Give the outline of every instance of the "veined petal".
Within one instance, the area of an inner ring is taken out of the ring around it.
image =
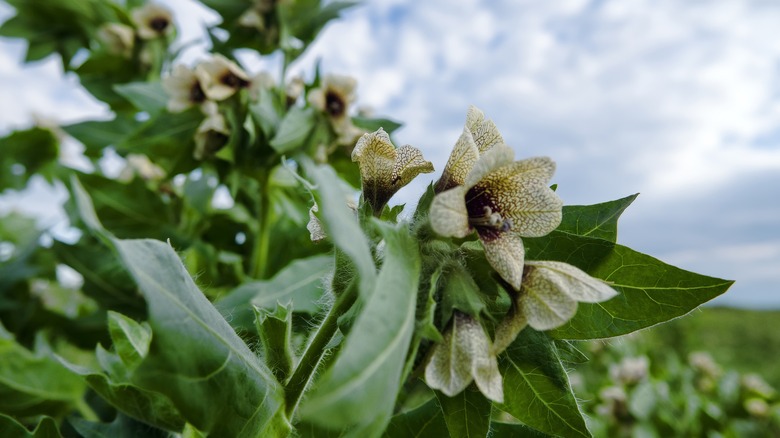
[[[435,346],[431,357],[425,369],[425,379],[429,387],[436,389],[448,396],[452,397],[460,393],[473,381],[471,357],[470,351],[472,346],[468,339],[468,327],[466,327],[467,334],[461,333],[463,323],[468,317],[457,312],[456,311],[452,327],[444,333],[442,342]]]
[[[479,130],[485,118],[484,113],[474,105],[470,105],[468,109],[465,123],[465,127],[470,133],[474,133]]]
[[[375,132],[364,134],[358,141],[352,153],[352,160],[359,163],[362,181],[363,198],[371,205],[375,212],[379,213],[398,188],[393,188],[393,171],[397,154],[395,149],[387,133],[381,128]]]
[[[393,181],[399,188],[404,186],[421,173],[430,173],[434,171],[432,163],[424,159],[422,152],[418,149],[409,145],[405,145],[395,151],[397,155],[394,165],[393,172]]]
[[[353,162],[359,162],[362,168],[364,160],[372,159],[377,156],[381,157],[386,160],[395,161],[396,157],[396,151],[387,133],[381,127],[373,133],[366,133],[360,138],[352,152],[351,158]],[[392,168],[388,174],[392,173]]]
[[[475,352],[475,356],[472,372],[475,382],[480,391],[489,399],[498,403],[503,403],[503,380],[498,368],[497,359],[492,353],[492,347],[483,330],[482,334],[486,341],[480,344],[479,352]]]
[[[562,219],[562,202],[555,192],[545,186],[541,186],[521,192],[515,199],[516,203],[510,205],[501,210],[506,218],[512,219],[513,224],[512,229],[522,236],[529,237],[538,237],[546,235],[557,228]],[[502,203],[498,200],[497,204]]]
[[[406,145],[396,150],[386,132],[381,128],[372,133],[365,134],[359,139],[352,152],[352,160],[359,162],[363,187],[363,197],[370,203],[376,214],[381,213],[382,208],[397,191],[421,173],[434,171],[432,164],[424,159],[421,152],[416,148]]]
[[[469,173],[479,157],[479,151],[471,133],[466,127],[458,140],[448,160],[442,175],[437,183],[435,187],[435,192],[439,193],[456,186],[463,185]]]
[[[594,303],[606,301],[619,294],[606,283],[589,275],[575,266],[563,262],[553,261],[528,261],[527,265],[538,271],[544,271],[544,275],[548,278],[554,277],[559,280],[554,284],[562,286],[561,292],[580,302]]]
[[[509,178],[522,179],[534,184],[544,185],[548,185],[550,180],[555,172],[556,166],[554,161],[548,157],[533,157],[508,164],[505,168],[500,169],[500,173],[503,178]]]
[[[491,354],[491,344],[481,325],[473,317],[455,311],[452,328],[444,336],[444,342],[436,346],[430,361],[426,367],[425,376],[427,382],[430,387],[441,391],[449,397],[453,397],[465,389],[474,380],[480,390],[486,397],[499,403],[503,402],[503,381],[498,369],[496,357]]]
[[[480,230],[478,229],[487,260],[503,279],[509,283],[516,291],[520,289],[523,278],[524,255],[525,253],[524,246],[520,235],[512,231],[501,232],[493,230]]]
[[[465,197],[466,189],[462,186],[456,186],[435,196],[431,205],[429,215],[433,230],[438,234],[447,237],[455,237],[462,238],[469,234],[470,230],[468,219],[468,213],[465,203]]]
[[[501,167],[513,162],[514,158],[514,151],[508,146],[504,144],[499,144],[480,155],[478,159],[465,179],[465,184],[467,189],[472,187],[478,182],[487,174]]]
[[[483,112],[471,104],[468,110],[466,120],[466,127],[472,135],[479,152],[482,153],[492,148],[494,145],[504,143],[503,138],[499,132],[495,124],[492,120],[486,120]]]
[[[548,181],[546,175],[549,171],[549,164],[553,162],[548,159],[531,159],[516,162],[503,166],[490,172],[472,187],[467,194],[467,203],[478,198],[489,199],[495,211],[504,218],[512,221],[511,229],[522,236],[529,237],[537,237],[545,235],[557,228],[562,219],[562,202],[555,192],[545,185]]]
[[[529,268],[523,280],[522,286],[518,300],[518,306],[525,315],[530,326],[537,330],[549,330],[561,326],[573,317],[577,309],[577,301],[562,291],[567,285],[556,273],[551,275],[548,269]]]

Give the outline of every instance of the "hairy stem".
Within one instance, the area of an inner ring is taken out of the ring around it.
[[[312,377],[325,351],[327,345],[333,337],[338,327],[338,318],[349,310],[357,299],[357,287],[354,281],[350,286],[338,297],[308,345],[295,370],[286,385],[285,391],[286,411],[287,417],[291,418],[305,389]]]

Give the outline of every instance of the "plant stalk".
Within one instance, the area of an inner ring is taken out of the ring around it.
[[[293,374],[288,381],[285,388],[286,413],[288,418],[292,418],[294,412],[306,387],[311,379],[325,351],[327,345],[333,337],[338,327],[338,318],[348,311],[356,301],[357,295],[357,288],[355,281],[338,297],[308,345]]]
[[[256,235],[256,239],[251,260],[251,277],[257,279],[264,279],[267,274],[268,257],[270,246],[270,235],[272,218],[271,205],[269,198],[268,183],[268,176],[265,172],[260,179],[260,194],[257,206],[258,229]]]

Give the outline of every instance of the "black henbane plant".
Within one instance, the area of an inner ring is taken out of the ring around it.
[[[636,196],[589,206],[564,206],[552,184],[556,163],[549,157],[516,158],[493,123],[473,106],[439,180],[423,193],[413,213],[388,205],[397,190],[434,167],[415,146],[395,146],[390,137],[400,123],[355,112],[357,81],[346,75],[314,73],[312,80],[287,76],[287,71],[329,22],[352,2],[205,0],[223,19],[208,30],[210,53],[192,65],[180,64],[175,15],[164,6],[138,1],[8,0],[18,13],[0,27],[0,35],[27,39],[27,61],[56,55],[87,91],[111,109],[113,119],[85,121],[61,127],[37,126],[0,138],[0,190],[24,188],[32,176],[67,186],[70,197],[65,207],[77,238],[59,238],[18,213],[0,217],[0,429],[10,436],[175,436],[250,437],[289,436],[590,436],[568,377],[565,364],[586,360],[573,341],[619,336],[681,316],[727,290],[731,282],[686,272],[617,244],[617,219]],[[281,75],[247,71],[233,56],[238,49],[281,54]],[[69,136],[81,143],[94,170],[82,171],[60,165],[59,146]],[[121,173],[104,173],[100,158],[109,152],[123,158]]]

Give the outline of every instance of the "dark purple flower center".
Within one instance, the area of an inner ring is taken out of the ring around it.
[[[342,98],[339,94],[332,91],[327,91],[325,97],[325,111],[332,117],[337,118],[342,116],[345,112],[346,104]]]
[[[205,101],[206,97],[201,86],[199,82],[195,81],[191,88],[189,96],[191,102],[197,103],[201,103]]]
[[[483,240],[492,240],[498,237],[500,233],[508,231],[512,228],[512,219],[503,217],[499,208],[494,201],[488,188],[481,186],[478,184],[467,191],[465,198],[469,224],[475,229]]]
[[[149,26],[158,33],[162,34],[168,26],[170,22],[167,18],[163,17],[155,17],[149,22]]]
[[[241,78],[232,72],[228,71],[220,77],[220,82],[225,85],[234,89],[247,87],[249,84],[249,82]]]

